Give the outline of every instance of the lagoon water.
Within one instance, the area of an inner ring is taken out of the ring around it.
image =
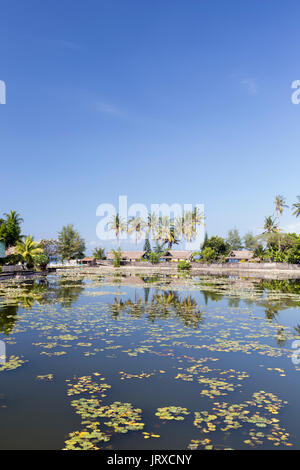
[[[300,449],[300,408],[298,404],[300,385],[300,366],[293,342],[300,339],[300,281],[270,281],[214,277],[133,277],[89,275],[75,273],[25,281],[6,281],[0,285],[0,340],[5,341],[7,360],[0,367],[0,449]]]

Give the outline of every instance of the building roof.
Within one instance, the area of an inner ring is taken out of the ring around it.
[[[146,252],[144,251],[122,251],[122,260],[137,260],[141,258],[145,255]],[[113,259],[114,257],[113,253],[111,252],[107,252],[107,255],[106,255],[108,259]]]
[[[252,259],[254,255],[254,252],[249,250],[232,250],[229,254],[227,258],[227,259],[231,259],[242,260]]]
[[[163,256],[164,258],[183,259],[190,259],[192,256],[192,251],[184,250],[167,250]]]
[[[84,257],[84,258],[79,261],[94,261],[95,258],[93,257]]]

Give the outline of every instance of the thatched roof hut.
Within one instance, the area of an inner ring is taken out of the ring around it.
[[[122,251],[122,260],[125,261],[137,261],[141,259],[142,259],[146,252],[144,251]],[[106,254],[108,260],[113,260],[114,258],[114,256],[112,252],[107,252],[107,256]]]
[[[163,254],[161,258],[164,260],[169,261],[176,261],[191,260],[193,255],[192,251],[184,250],[168,250]]]
[[[229,254],[227,258],[226,258],[228,262],[233,262],[248,261],[252,259],[253,259],[254,253],[253,251],[247,250],[232,250]]]

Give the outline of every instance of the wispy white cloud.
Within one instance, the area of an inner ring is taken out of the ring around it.
[[[255,78],[251,78],[249,77],[241,80],[241,83],[244,88],[252,95],[256,95],[258,92],[258,86],[257,81]]]
[[[125,117],[125,113],[116,107],[110,104],[98,101],[94,103],[94,109],[99,112],[105,114],[115,117],[117,117],[121,118]]]

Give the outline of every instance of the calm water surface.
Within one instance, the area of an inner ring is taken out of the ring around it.
[[[7,449],[240,449],[300,449],[300,408],[298,404],[300,389],[300,367],[292,345],[295,340],[300,340],[300,283],[296,281],[265,281],[207,277],[203,278],[151,277],[103,277],[79,274],[65,276],[52,275],[45,278],[22,282],[11,281],[0,284],[0,340],[5,341],[7,360],[0,367],[0,449]]]

